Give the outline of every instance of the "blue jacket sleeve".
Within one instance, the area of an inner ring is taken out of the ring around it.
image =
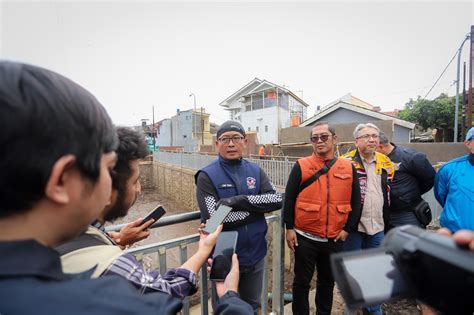
[[[444,208],[448,191],[448,180],[446,172],[448,170],[444,167],[442,167],[438,172],[436,175],[435,179],[434,192],[435,197],[442,207]]]
[[[244,315],[248,314],[249,315],[254,314],[252,307],[247,303],[241,299],[237,293],[233,291],[229,291],[221,297],[218,302],[215,312],[216,315]]]

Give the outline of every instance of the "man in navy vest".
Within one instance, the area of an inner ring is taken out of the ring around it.
[[[262,287],[264,267],[264,258],[267,252],[266,234],[267,226],[264,213],[280,209],[282,205],[282,196],[277,192],[265,173],[259,166],[242,158],[243,151],[247,141],[244,129],[237,121],[227,121],[218,129],[216,144],[219,155],[217,159],[201,170],[195,175],[197,190],[197,198],[201,213],[201,222],[206,222],[215,212],[217,207],[222,204],[232,207],[232,210],[224,221],[224,231],[238,231],[238,238],[236,251],[240,266],[240,272],[239,293],[242,299],[247,302],[258,312]]]

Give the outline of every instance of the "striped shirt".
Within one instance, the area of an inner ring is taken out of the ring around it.
[[[145,271],[144,266],[131,254],[125,253],[114,261],[108,267],[101,276],[117,275],[126,279],[134,285],[142,294],[152,290],[160,291],[171,295],[178,298],[182,298],[194,294],[197,290],[197,285],[196,274],[188,269],[178,268],[171,269],[162,277],[158,269],[149,272]]]
[[[124,278],[133,284],[142,294],[152,290],[163,292],[178,298],[183,298],[191,295],[197,292],[197,278],[195,273],[190,270],[182,268],[175,268],[171,269],[162,277],[158,269],[147,272],[142,264],[132,254],[124,253],[111,263],[101,276],[117,275]],[[104,226],[98,221],[91,224],[100,230],[112,243],[116,244],[114,240],[109,237],[105,230]]]

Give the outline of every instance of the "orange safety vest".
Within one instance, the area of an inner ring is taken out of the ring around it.
[[[353,174],[351,162],[342,158],[338,158],[327,174],[322,175],[317,180],[300,192],[296,200],[295,209],[295,220],[294,225],[296,229],[322,237],[331,238],[335,238],[343,228],[348,218],[350,210],[352,212],[351,202]],[[323,167],[325,161],[313,154],[314,155],[298,160],[301,170],[302,178],[301,183],[305,182],[309,178],[320,169]]]
[[[260,147],[259,152],[260,157],[261,156],[265,155],[265,149],[262,145],[262,147]]]

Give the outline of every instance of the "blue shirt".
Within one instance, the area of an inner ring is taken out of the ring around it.
[[[435,179],[435,184],[434,188],[435,196],[438,201],[443,207],[443,211],[441,215],[440,222],[441,226],[447,228],[453,232],[453,233],[461,229],[467,229],[474,230],[474,154],[470,154],[453,160],[445,164],[438,172]]]

